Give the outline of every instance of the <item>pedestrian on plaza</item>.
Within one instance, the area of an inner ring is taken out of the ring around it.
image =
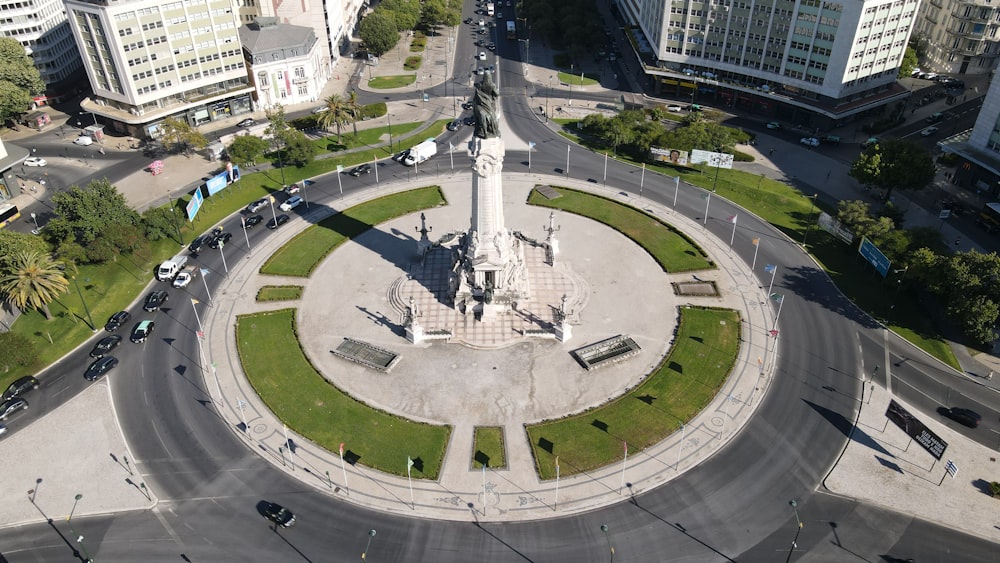
[[[769,148],[769,156],[773,155],[773,154],[775,150],[774,148]]]
[[[954,242],[954,245],[958,247],[961,242],[961,237],[957,237]]]

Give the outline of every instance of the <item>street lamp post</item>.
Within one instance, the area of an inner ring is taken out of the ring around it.
[[[797,546],[797,541],[802,528],[803,528],[803,524],[801,521],[797,512],[797,502],[794,500],[790,500],[789,504],[792,508],[794,512],[797,524],[796,533],[790,547],[790,549],[785,563],[789,563],[791,559],[792,554],[794,550]]]
[[[549,120],[549,98],[551,87],[553,76],[549,75],[548,88],[546,91],[545,110],[545,114],[546,124]]]
[[[172,219],[173,221],[178,239],[180,245],[184,246],[184,241],[181,232],[179,228],[179,224],[177,220],[176,212],[176,208],[174,204],[174,200],[170,196],[170,207]]]
[[[376,534],[376,529],[370,529],[368,533],[368,538],[365,550],[364,551],[361,556],[362,561],[366,560],[367,553],[370,547],[373,538]]]
[[[35,230],[38,231],[39,227],[38,226],[36,213],[32,212],[31,214],[30,212],[30,216],[33,221],[35,226]]]
[[[807,238],[811,231],[813,223],[813,213],[815,209],[815,201],[819,194],[815,192],[813,195],[808,197],[811,201],[811,207],[809,215],[809,220],[806,231],[803,238],[802,245],[805,248]]]
[[[393,152],[393,145],[391,133],[391,114],[387,113],[388,132],[389,140],[389,150],[390,156]]]
[[[613,546],[611,544],[610,539],[608,535],[609,528],[607,524],[601,523],[600,529],[603,533],[606,540],[607,544],[610,554],[610,561],[613,563],[615,551]]]
[[[72,279],[86,313],[89,327],[91,328],[92,332],[96,332],[97,330],[92,319],[91,314],[87,305],[84,297],[81,290],[80,290],[76,276],[71,276],[71,280]],[[77,500],[79,500],[79,494]]]
[[[79,493],[75,495],[74,499],[74,503],[70,513],[69,514],[67,518],[67,522],[71,521],[71,519],[74,513],[78,503],[83,497],[83,495]]]

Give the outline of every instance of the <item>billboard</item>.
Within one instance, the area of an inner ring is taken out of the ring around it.
[[[881,274],[883,278],[887,276],[891,262],[874,244],[866,238],[863,238],[858,252],[870,263],[874,266],[876,270]]]
[[[731,154],[695,149],[691,151],[691,164],[696,164],[705,163],[711,167],[730,169],[733,168],[734,156]]]
[[[686,166],[689,160],[687,151],[666,148],[650,147],[650,151],[654,160],[671,164]]]
[[[227,163],[226,170],[219,173],[206,181],[205,185],[207,196],[212,196],[219,192],[232,183],[240,178],[239,168],[231,163]]]
[[[891,400],[886,412],[886,417],[901,429],[921,446],[937,460],[941,459],[948,445],[945,441],[926,428],[924,424],[918,420],[902,406]]]
[[[186,207],[186,211],[189,221],[193,221],[201,206],[204,199],[200,189],[196,189],[193,193],[192,197]]]

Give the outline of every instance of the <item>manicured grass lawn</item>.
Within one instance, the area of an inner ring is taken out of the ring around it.
[[[416,81],[416,74],[408,74],[406,75],[400,75],[375,77],[368,82],[368,86],[374,89],[391,89],[403,87],[412,84]]]
[[[393,218],[447,203],[438,186],[433,186],[385,196],[363,203],[331,216],[306,229],[276,251],[261,268],[262,274],[307,277],[324,258],[341,244],[374,226]]]
[[[411,56],[406,59],[403,66],[404,70],[415,71],[421,67],[422,63],[422,57],[418,56]]]
[[[612,402],[577,415],[525,427],[540,476],[544,480],[555,478],[555,457],[560,456],[560,475],[568,475],[603,467],[623,458],[623,441],[628,443],[630,452],[636,452],[661,441],[706,407],[718,392],[733,366],[740,344],[740,314],[732,310],[686,307],[680,309],[679,327],[674,345],[660,366],[639,386]]]
[[[579,73],[573,74],[559,71],[558,76],[560,83],[570,84],[574,86],[581,86],[579,85],[587,86],[597,84],[599,81],[599,75],[592,73],[584,73],[582,81]]]
[[[260,288],[256,298],[258,302],[289,300],[296,300],[301,298],[303,287],[296,285],[284,285],[278,286],[268,285]]]
[[[666,223],[643,212],[603,197],[567,188],[553,186],[563,197],[549,200],[534,190],[529,194],[528,204],[560,209],[580,215],[603,223],[622,233],[648,252],[661,266],[667,272],[678,272],[714,269],[715,265],[708,259],[704,251],[685,235]]]
[[[385,141],[381,138],[391,133],[395,139],[414,130],[424,124],[418,122],[397,124],[390,129],[388,126],[359,130],[356,137],[353,133],[353,128],[349,125],[342,126],[342,143],[338,143],[334,127],[327,137],[311,141],[321,152],[335,152],[368,146],[369,147],[381,144]]]
[[[472,466],[477,469],[483,467],[484,463],[490,468],[503,468],[507,467],[505,456],[504,433],[502,427],[489,427],[477,426],[474,431],[473,460]]]
[[[354,399],[324,379],[313,367],[300,349],[296,334],[295,309],[285,309],[279,311],[237,316],[236,337],[242,366],[252,386],[271,410],[292,429],[330,451],[337,452],[341,442],[345,444],[345,459],[392,474],[406,475],[408,456],[414,459],[413,476],[431,479],[437,478],[451,431],[450,427],[417,423],[368,406]],[[371,377],[382,377],[373,371]]]

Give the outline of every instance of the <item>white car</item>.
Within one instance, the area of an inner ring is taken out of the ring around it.
[[[93,139],[88,136],[81,136],[74,140],[74,144],[84,146],[88,146],[93,144]]]
[[[811,147],[818,147],[820,144],[820,139],[813,137],[808,137],[806,138],[801,138],[800,141],[801,144]]]
[[[679,112],[684,111],[682,107],[678,105],[671,105],[666,109],[671,112]]]
[[[485,61],[486,59],[486,53],[484,52],[480,52],[478,56],[478,59],[482,61]]]
[[[29,157],[22,163],[26,166],[33,167],[43,167],[47,165],[47,161],[42,158],[38,157]]]
[[[926,137],[932,135],[940,130],[938,129],[940,128],[933,126],[925,128],[920,132],[921,136]]]
[[[301,197],[297,196],[292,196],[284,202],[279,206],[282,211],[289,211],[299,206],[303,201]]]
[[[323,113],[327,110],[327,106],[319,106],[321,107],[314,108],[312,111],[313,114],[318,114]]]
[[[189,272],[180,272],[177,276],[172,283],[173,287],[177,288],[181,288],[185,287],[192,281],[193,277]]]
[[[478,24],[479,27],[481,27],[485,26],[485,22],[484,19],[479,19]]]

